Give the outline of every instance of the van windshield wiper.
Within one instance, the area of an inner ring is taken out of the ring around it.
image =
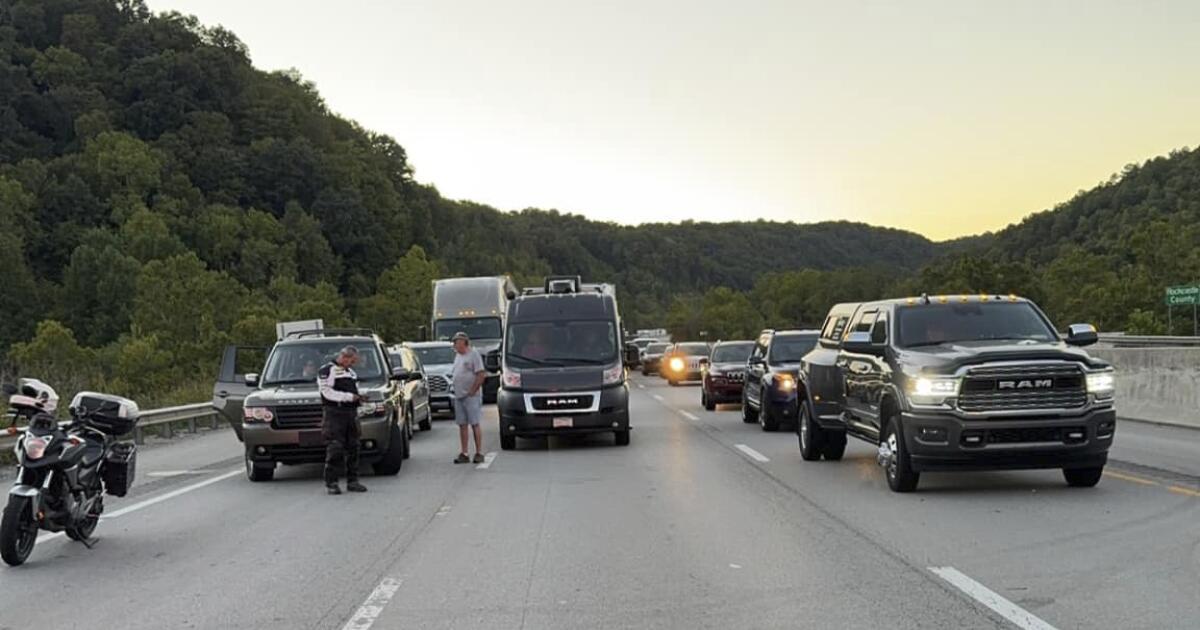
[[[573,362],[588,365],[604,365],[609,363],[609,361],[605,360],[580,357],[549,357],[548,359],[552,361],[565,362]]]
[[[509,352],[507,356],[517,359],[540,365],[563,367],[560,363],[555,362],[551,359],[540,359],[531,357],[516,353]]]

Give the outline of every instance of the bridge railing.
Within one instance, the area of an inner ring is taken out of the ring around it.
[[[136,444],[143,444],[147,430],[153,429],[164,437],[171,437],[177,430],[195,433],[203,423],[213,429],[220,428],[221,421],[219,413],[213,408],[210,402],[205,402],[178,406],[141,411],[137,429],[132,433]],[[17,426],[15,430],[0,431],[0,449],[11,449],[15,443],[17,434],[22,428]]]

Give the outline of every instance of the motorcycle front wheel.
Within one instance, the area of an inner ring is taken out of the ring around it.
[[[33,551],[38,533],[38,527],[32,512],[33,508],[32,500],[28,497],[10,495],[0,523],[0,556],[9,566],[18,566],[24,563]]]

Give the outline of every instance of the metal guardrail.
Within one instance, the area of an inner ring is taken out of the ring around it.
[[[1101,343],[1117,348],[1141,348],[1164,347],[1200,347],[1200,337],[1192,336],[1151,336],[1129,335],[1114,333],[1103,333],[1099,335]]]
[[[176,431],[176,424],[186,423],[186,428],[181,429],[193,434],[197,431],[202,421],[208,421],[211,428],[216,429],[220,427],[220,415],[209,402],[142,411],[136,428],[133,433],[134,441],[140,445],[144,443],[145,431],[154,427],[164,437],[171,437]],[[0,435],[0,449],[11,449],[16,441],[16,435]]]

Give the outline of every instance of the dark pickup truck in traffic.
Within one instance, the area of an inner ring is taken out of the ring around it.
[[[1033,302],[1013,296],[982,296],[924,297],[835,306],[826,318],[817,347],[804,358],[800,387],[802,402],[797,428],[803,459],[841,459],[847,434],[875,445],[890,489],[899,493],[915,490],[922,471],[1059,468],[1070,486],[1094,486],[1100,479],[1116,429],[1113,367],[1079,348],[1097,342],[1095,328],[1085,324],[1072,325],[1066,338],[1061,337],[1043,312]]]

